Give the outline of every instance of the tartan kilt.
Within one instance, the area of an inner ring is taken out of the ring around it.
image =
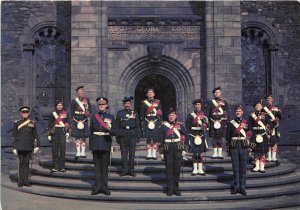
[[[191,136],[189,137],[190,145],[190,152],[194,154],[192,155],[195,155],[201,153],[208,151],[207,150],[205,142],[205,136],[203,136],[201,137],[202,141],[203,142],[199,145],[196,145],[194,142],[194,140],[195,138]]]
[[[74,119],[71,120],[71,136],[77,138],[85,138],[89,137],[90,133],[89,131],[89,127],[88,118],[84,115],[78,114],[80,115],[74,115]],[[77,126],[78,123],[75,120],[79,121],[78,120],[82,121],[85,120],[86,118],[86,121],[82,124],[84,124],[84,128],[82,129],[78,129]]]
[[[155,128],[151,130],[148,127],[148,123],[144,123],[143,128],[143,137],[148,139],[152,138],[153,139],[157,139],[158,141],[159,135],[159,125],[157,124],[155,124]]]
[[[266,155],[269,150],[269,148],[268,139],[266,135],[263,136],[263,142],[261,143],[257,143],[255,139],[255,134],[254,136],[253,134],[254,137],[252,137],[252,142],[256,142],[254,143],[256,144],[253,151],[255,157],[259,156],[260,157],[264,155]]]
[[[210,122],[209,131],[209,136],[215,138],[221,138],[226,136],[226,129],[227,125],[226,121],[222,121],[221,123],[221,127],[219,129],[215,129],[213,125],[214,124],[211,120]]]

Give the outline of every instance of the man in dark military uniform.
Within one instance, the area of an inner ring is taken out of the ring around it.
[[[26,186],[30,187],[31,186],[28,179],[29,171],[29,164],[32,153],[36,154],[38,152],[40,144],[39,139],[37,134],[37,130],[35,122],[30,119],[29,118],[30,111],[30,107],[26,106],[22,106],[19,110],[20,111],[21,119],[14,122],[13,135],[13,154],[18,155],[19,161],[18,183],[18,187]]]
[[[208,119],[205,115],[203,111],[201,110],[202,106],[202,100],[200,99],[195,99],[193,102],[194,107],[194,111],[191,113],[187,115],[186,124],[186,128],[189,135],[189,138],[190,150],[193,154],[192,158],[193,162],[193,170],[191,175],[194,176],[198,174],[204,176],[207,174],[203,171],[203,152],[206,152],[208,147],[206,139],[206,132],[208,125]]]
[[[267,160],[270,161],[277,161],[277,159],[276,155],[278,150],[278,145],[276,144],[280,141],[279,123],[282,118],[282,113],[279,107],[275,105],[273,105],[273,96],[270,94],[266,96],[267,104],[263,109],[270,118],[271,122],[271,127],[269,145],[268,157]]]
[[[91,111],[91,107],[89,99],[86,97],[84,97],[84,86],[78,86],[76,89],[77,94],[76,98],[72,100],[71,105],[71,110],[72,130],[71,136],[76,138],[76,150],[77,152],[75,156],[75,160],[81,157],[85,158],[86,156],[85,152],[86,144],[86,138],[89,137],[89,131],[88,122]]]
[[[233,171],[233,182],[230,190],[232,194],[241,193],[242,195],[246,195],[245,187],[246,183],[246,175],[247,159],[249,143],[252,133],[249,129],[247,120],[242,118],[243,114],[243,109],[241,105],[235,106],[235,113],[236,117],[228,123],[226,137],[226,142],[228,154],[231,155]]]
[[[170,108],[168,112],[167,111],[168,116],[168,120],[162,123],[160,130],[159,136],[160,144],[160,153],[164,153],[165,164],[166,166],[167,190],[167,196],[172,196],[170,195],[174,194],[178,196],[181,196],[181,192],[179,190],[179,182],[180,172],[182,160],[182,151],[187,151],[188,145],[188,138],[186,130],[182,123],[177,122],[177,114],[176,109]]]
[[[221,89],[222,88],[218,87],[212,91],[214,95],[214,99],[211,100],[209,104],[208,111],[209,118],[210,122],[209,131],[209,135],[214,139],[212,140],[213,152],[212,159],[223,159],[222,148],[223,143],[222,142],[222,138],[226,136],[226,129],[228,113],[228,106],[227,101],[221,98]]]
[[[136,147],[136,143],[140,142],[141,135],[141,131],[139,119],[137,112],[131,109],[132,107],[132,103],[133,97],[124,97],[123,102],[124,109],[119,111],[116,116],[117,130],[117,143],[120,144],[121,153],[122,161],[122,171],[119,176],[124,176],[128,174],[131,176],[135,176],[134,169],[134,160]],[[129,154],[129,160],[127,159]]]
[[[251,113],[249,117],[249,123],[251,130],[252,128],[253,135],[251,139],[251,142],[253,146],[253,149],[255,161],[255,168],[252,169],[252,172],[258,172],[265,173],[265,168],[264,168],[266,161],[266,155],[268,151],[268,138],[270,127],[270,117],[264,112],[263,111],[263,105],[262,100],[258,100],[254,105],[255,109],[255,112]]]
[[[147,154],[146,159],[157,159],[157,158],[156,154],[158,145],[159,127],[161,123],[162,115],[160,100],[156,99],[154,99],[155,94],[154,89],[149,88],[147,91],[147,99],[143,100],[141,106],[141,116],[143,128],[143,137],[147,138],[146,146],[147,148]]]
[[[48,125],[48,140],[52,142],[52,151],[53,167],[51,171],[51,172],[55,172],[59,171],[61,172],[65,172],[65,160],[66,140],[68,139],[70,132],[70,119],[68,113],[64,110],[63,109],[63,102],[61,101],[57,101],[55,105],[55,111],[50,115]]]
[[[106,195],[110,195],[112,193],[108,189],[108,169],[110,160],[111,146],[112,140],[111,136],[115,136],[116,132],[116,125],[115,120],[113,115],[106,113],[106,109],[108,109],[108,99],[104,97],[98,97],[97,100],[99,112],[91,116],[90,131],[90,149],[92,150],[94,163],[95,177],[95,184],[92,190],[91,195],[95,195],[101,193],[101,192]]]

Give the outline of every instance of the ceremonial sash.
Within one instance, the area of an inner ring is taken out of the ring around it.
[[[107,124],[103,122],[103,121],[99,115],[100,114],[95,114],[95,116],[100,125],[106,129],[108,129],[108,128]]]
[[[275,120],[275,116],[274,115],[270,110],[268,107],[264,107],[264,109],[267,113],[272,119],[273,122]]]
[[[85,108],[82,102],[80,101],[78,97],[75,99],[78,104],[81,108],[83,112],[85,112]]]
[[[198,122],[199,126],[200,125],[201,127],[202,123],[201,119],[203,118],[204,114],[203,112],[200,112],[197,116],[194,112],[190,114],[194,117],[192,118],[194,118],[192,123],[195,124]]]
[[[232,125],[236,128],[236,133],[241,133],[244,137],[248,137],[246,135],[246,133],[242,127],[242,124],[246,122],[244,119],[243,119],[239,125],[235,120],[230,121]]]
[[[62,126],[65,127],[65,124],[62,122],[62,118],[60,117],[64,114],[68,114],[64,111],[58,116],[56,112],[54,112],[52,113],[55,118],[57,123],[58,123]]]
[[[260,118],[255,115],[255,113],[252,113],[251,115],[253,118],[260,126],[261,127],[265,130],[266,130],[266,128],[264,124],[262,122]]]
[[[168,123],[169,122],[164,122],[164,125],[169,128],[169,129],[166,134],[166,137],[168,137],[173,133],[175,133],[178,137],[180,140],[180,133],[177,128],[176,128]],[[177,125],[177,123],[174,124]]]
[[[218,109],[220,112],[220,114],[223,114],[224,112],[221,106],[226,104],[223,102],[225,101],[221,100],[220,103],[217,103],[215,99],[213,99],[212,102],[213,103],[215,107],[212,112],[213,113],[217,111]]]
[[[159,102],[158,100],[154,100],[152,104],[149,102],[147,101],[149,100],[144,100],[145,104],[149,107],[148,108],[146,112],[146,114],[150,114],[152,110],[155,114],[161,115],[161,111],[156,109],[155,105],[156,106],[158,106]]]
[[[29,120],[27,120],[18,126],[18,130],[25,126],[26,125],[30,122],[32,121],[28,119]]]

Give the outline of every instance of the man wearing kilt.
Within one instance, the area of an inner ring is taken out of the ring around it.
[[[149,88],[148,90],[147,88],[147,99],[143,100],[141,104],[141,121],[143,129],[143,137],[147,139],[146,142],[147,154],[146,159],[157,159],[156,153],[157,151],[158,146],[159,130],[162,118],[162,114],[160,100],[156,99],[154,99],[155,95],[154,89]]]
[[[242,118],[243,114],[243,109],[241,105],[235,106],[235,113],[236,117],[228,123],[226,135],[226,142],[228,155],[232,155],[231,156],[233,171],[233,182],[230,190],[231,194],[241,193],[242,195],[246,195],[245,187],[246,183],[246,171],[249,142],[252,135],[252,133],[249,129],[247,120]]]
[[[213,150],[213,154],[211,158],[214,159],[223,159],[222,148],[223,143],[222,142],[222,138],[226,136],[226,131],[228,112],[228,106],[227,101],[221,98],[221,87],[217,87],[213,89],[214,99],[211,100],[208,107],[208,116],[210,121],[209,124],[209,136],[213,138],[212,142]]]
[[[267,104],[263,109],[269,117],[270,117],[272,130],[271,129],[270,133],[269,148],[267,161],[277,161],[276,155],[278,151],[278,147],[277,143],[279,142],[280,138],[279,126],[279,122],[282,118],[282,113],[279,107],[275,105],[273,105],[273,96],[270,94],[266,96]]]
[[[116,136],[116,125],[115,120],[113,115],[106,113],[106,109],[108,109],[108,99],[104,97],[100,97],[96,99],[98,106],[99,112],[91,116],[90,131],[90,150],[92,150],[94,163],[95,177],[95,183],[92,190],[91,195],[96,195],[102,193],[106,195],[110,195],[112,193],[108,189],[108,169],[110,160],[111,146],[112,140],[111,136]]]
[[[173,193],[177,196],[181,196],[181,192],[179,190],[179,182],[180,172],[182,160],[182,151],[187,150],[188,144],[188,138],[186,130],[182,123],[177,122],[177,113],[174,108],[170,108],[168,112],[167,111],[168,116],[168,120],[162,123],[160,129],[160,133],[159,137],[160,141],[160,153],[164,153],[164,156],[166,168],[167,190],[167,196],[171,196]]]
[[[89,137],[89,129],[88,122],[91,111],[91,107],[89,99],[86,97],[84,97],[84,86],[78,86],[76,89],[77,93],[77,97],[71,101],[71,113],[72,127],[72,131],[71,136],[76,138],[75,139],[76,145],[76,150],[77,152],[75,156],[75,160],[81,157],[85,158],[86,138]]]
[[[252,145],[254,145],[253,151],[255,160],[255,168],[252,169],[252,172],[258,172],[265,173],[265,168],[264,168],[266,161],[266,153],[267,155],[269,145],[268,144],[268,138],[270,127],[270,119],[268,115],[264,112],[263,111],[263,107],[262,100],[258,100],[254,105],[255,109],[255,112],[251,113],[249,117],[249,125],[253,132],[253,137],[252,135],[251,141]]]
[[[63,109],[63,102],[61,101],[56,101],[55,107],[55,111],[50,115],[48,125],[48,140],[52,142],[52,151],[53,167],[51,171],[51,172],[55,172],[59,171],[61,172],[65,172],[65,159],[66,141],[69,137],[70,131],[70,119],[68,113],[64,110]]]
[[[202,106],[202,100],[200,99],[195,99],[193,102],[194,108],[194,112],[191,113],[187,115],[186,124],[186,128],[189,135],[189,138],[190,150],[193,154],[192,158],[193,162],[193,170],[191,174],[192,176],[196,176],[198,174],[204,176],[207,174],[203,171],[203,157],[202,153],[207,151],[208,146],[207,145],[206,137],[206,133],[208,122],[208,120],[203,111],[201,110]]]

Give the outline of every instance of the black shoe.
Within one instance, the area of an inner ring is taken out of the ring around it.
[[[134,172],[130,172],[129,175],[133,177],[136,177],[136,174]]]
[[[232,194],[237,194],[238,192],[239,191],[232,188],[230,190],[231,195]]]
[[[75,161],[79,159],[80,156],[75,156]]]
[[[152,159],[152,157],[147,157],[144,159],[148,160]]]
[[[88,156],[85,155],[83,156],[79,156],[82,158],[86,158]]]
[[[106,189],[107,190],[102,190],[102,193],[106,195],[111,195],[111,192],[110,191]]]
[[[191,173],[191,176],[196,176],[198,174],[196,173]]]
[[[218,157],[212,157],[211,155],[211,159],[218,159]]]
[[[60,169],[60,172],[66,172],[66,169]]]
[[[260,172],[258,171],[260,170],[256,171],[252,169],[251,172]]]
[[[206,175],[205,171],[204,173],[197,173],[202,176],[206,176]]]
[[[23,184],[18,184],[18,186],[19,188],[23,186]]]
[[[52,169],[51,169],[50,173],[58,172],[58,170],[54,168]]]
[[[218,159],[224,159],[223,155],[222,157],[218,157]]]
[[[91,195],[96,195],[100,193],[100,190],[97,190],[93,189],[91,193]]]
[[[168,196],[172,196],[173,193],[169,191],[167,191],[166,195]]]
[[[155,160],[159,159],[157,157],[152,157],[151,159]]]
[[[247,194],[245,190],[240,190],[240,194],[242,194],[244,196],[248,195]]]
[[[260,173],[266,173],[266,171],[264,170],[260,170]]]
[[[179,191],[175,191],[173,194],[177,196],[181,196],[181,192]]]
[[[29,187],[33,186],[29,183],[25,183],[24,186]]]
[[[121,176],[125,176],[129,174],[126,172],[122,172],[118,175]]]

